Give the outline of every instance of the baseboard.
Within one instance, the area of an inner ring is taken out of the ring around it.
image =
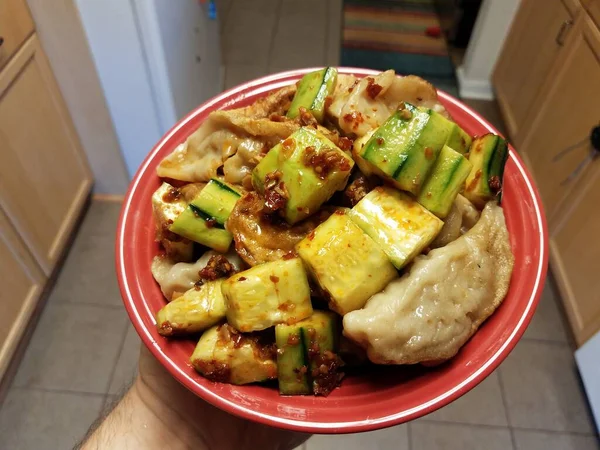
[[[470,79],[465,76],[463,67],[461,66],[456,69],[456,74],[459,87],[459,94],[461,98],[465,98],[485,100],[494,100],[495,97],[491,82],[490,80],[486,80]]]

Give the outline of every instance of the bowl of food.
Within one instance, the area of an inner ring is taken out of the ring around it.
[[[533,315],[545,280],[548,254],[545,218],[537,190],[517,154],[488,122],[462,103],[419,78],[355,68],[301,69],[261,78],[228,91],[200,106],[170,130],[148,155],[131,183],[120,217],[116,247],[117,274],[126,309],[143,342],[177,380],[206,401],[230,413],[268,425],[311,433],[345,433],[372,430],[405,422],[430,413],[466,393],[491,373],[517,344]]]

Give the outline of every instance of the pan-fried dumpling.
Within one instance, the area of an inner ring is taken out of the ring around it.
[[[196,282],[200,280],[199,271],[205,267],[212,256],[219,255],[218,252],[210,250],[205,253],[194,263],[186,263],[182,262],[176,263],[164,256],[155,256],[152,262],[151,269],[152,274],[159,285],[164,295],[168,301],[174,300],[193,287]],[[237,271],[243,270],[246,266],[234,250],[231,250],[224,255]]]
[[[370,361],[381,364],[411,364],[443,360],[453,357],[478,328],[499,306],[507,293],[514,262],[502,208],[490,201],[484,209],[480,219],[470,231],[444,247],[430,251],[428,255],[417,257],[409,272],[399,279],[391,282],[384,291],[371,297],[363,309],[346,314],[343,320],[344,334],[366,349]]]
[[[336,119],[340,127],[344,132],[361,136],[383,124],[399,106],[401,102],[405,102],[434,109],[449,118],[445,109],[439,101],[436,89],[428,82],[420,77],[414,76],[397,77],[392,69],[375,76],[366,77],[360,80],[351,75],[340,74],[332,97],[332,101],[327,110],[328,115]]]
[[[459,194],[455,200],[448,215],[444,220],[444,225],[434,240],[430,245],[430,248],[438,248],[444,246],[453,241],[472,228],[479,219],[480,213],[472,203],[463,196]]]

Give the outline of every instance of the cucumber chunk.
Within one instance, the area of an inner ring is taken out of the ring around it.
[[[209,247],[223,253],[227,251],[232,241],[233,237],[229,231],[225,230],[224,225],[240,195],[233,187],[217,179],[211,179],[198,195],[190,204],[173,222],[170,227],[170,231],[193,241]]]
[[[450,133],[453,123],[431,109],[419,108],[406,103],[403,108],[397,111],[382,125],[375,132],[366,144],[359,150],[358,157],[364,161],[374,173],[387,179],[400,189],[416,195],[422,186]]]
[[[471,171],[472,165],[466,158],[456,151],[446,145],[443,148],[434,166],[430,175],[424,184],[417,198],[418,202],[443,220],[448,214],[456,197],[463,187],[464,183]]]
[[[309,127],[302,127],[281,143],[272,148],[256,167],[253,172],[253,184],[256,190],[265,196],[267,206],[272,205],[273,211],[283,216],[288,223],[293,224],[316,212],[335,192],[344,188],[354,165],[352,158],[345,153],[319,132]]]
[[[314,279],[328,296],[329,308],[343,315],[351,311],[362,308],[368,299],[374,294],[380,291],[393,279],[399,275],[382,249],[350,219],[344,210],[340,209],[321,224],[303,240],[296,245],[296,250]]]
[[[454,122],[447,140],[445,144],[446,145],[461,154],[465,154],[468,150],[472,142],[472,137],[467,133],[459,126]]]
[[[253,335],[243,335],[227,324],[214,326],[203,333],[190,359],[192,366],[205,377],[212,381],[229,383],[240,385],[273,379],[277,378],[277,367],[275,359],[276,350],[274,345],[265,341],[261,336]]]
[[[224,319],[226,312],[225,302],[221,292],[222,279],[206,282],[198,287],[194,287],[187,291],[180,297],[172,301],[159,310],[156,317],[158,331],[162,336],[185,335],[200,332]]]
[[[297,90],[287,113],[287,118],[294,119],[299,115],[300,108],[303,107],[315,117],[319,123],[322,123],[325,109],[325,103],[326,97],[332,94],[335,88],[337,80],[337,69],[330,67],[329,67],[304,75],[298,84]]]
[[[279,389],[281,393],[291,395],[299,395],[313,393],[317,395],[326,395],[338,385],[343,375],[339,370],[343,363],[337,354],[340,335],[339,316],[329,311],[315,311],[312,316],[293,325],[279,325],[275,326],[276,341],[278,349],[277,354]]]
[[[241,332],[246,332],[262,330],[280,323],[292,324],[310,316],[313,312],[307,276],[301,260],[297,258],[286,260],[279,260],[255,266],[247,270],[234,275],[223,282],[222,291],[227,308],[227,322]]]
[[[308,377],[308,365],[305,348],[302,339],[302,331],[299,324],[290,325],[280,324],[275,327],[275,333],[277,348],[277,357],[278,379],[279,389],[280,393],[288,395],[299,395],[308,394],[312,392]]]
[[[378,244],[397,269],[402,268],[430,244],[440,231],[443,225],[442,221],[406,194],[389,187],[378,187],[366,195],[349,213],[350,219]]]
[[[476,137],[473,141],[469,150],[469,160],[473,166],[466,180],[464,196],[479,208],[482,209],[486,202],[495,198],[501,193],[502,187],[504,168],[509,154],[507,141],[499,136],[492,134],[487,134],[482,136]]]
[[[340,334],[338,318],[333,312],[320,311],[316,311],[311,317],[300,323],[302,334],[302,340],[306,351],[310,376],[312,383],[312,390],[315,395],[328,395],[334,388],[338,386],[344,374],[340,370],[343,363],[337,354]]]

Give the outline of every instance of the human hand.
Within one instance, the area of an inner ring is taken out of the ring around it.
[[[139,374],[134,384],[134,388],[141,399],[167,427],[188,445],[197,448],[203,444],[206,449],[228,450],[253,449],[275,450],[294,449],[308,439],[310,435],[278,429],[239,418],[222,411],[196,396],[175,380],[144,346],[142,346],[139,364]]]

